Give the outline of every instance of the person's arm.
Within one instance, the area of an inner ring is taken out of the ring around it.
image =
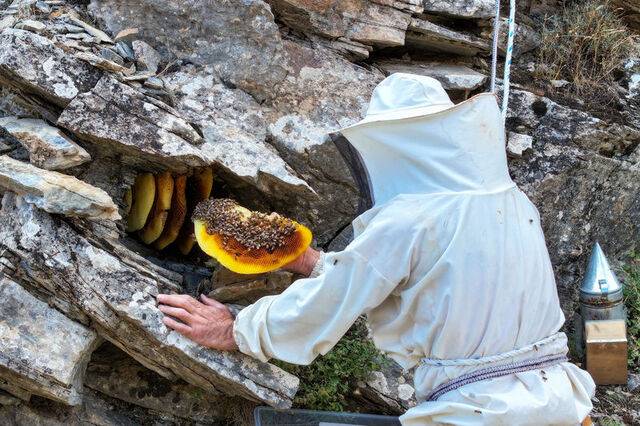
[[[313,271],[321,257],[321,252],[315,250],[311,248],[307,248],[307,250],[294,261],[284,266],[282,269],[301,275],[304,277],[309,277]]]
[[[394,289],[399,281],[384,277],[370,261],[356,250],[347,250],[337,253],[328,253],[323,256],[324,264],[324,272],[318,277],[298,280],[280,295],[264,297],[241,311],[236,318],[234,325],[234,338],[241,352],[266,362],[273,357],[287,362],[306,365],[313,361],[318,355],[325,354],[333,347],[361,314],[379,305]]]
[[[297,364],[309,364],[317,355],[327,353],[350,327],[360,315],[378,306],[409,274],[411,267],[413,235],[398,218],[391,214],[368,225],[366,231],[352,242],[343,252],[322,254],[322,273],[317,277],[297,280],[281,294],[264,297],[242,310],[234,320],[228,309],[218,302],[203,297],[204,304],[188,296],[158,295],[161,312],[177,317],[182,323],[165,316],[165,324],[204,346],[225,350],[233,349],[237,346],[241,352],[263,361],[274,358]],[[307,271],[311,262],[305,262]]]
[[[234,318],[228,308],[223,304],[204,295],[200,296],[201,302],[188,295],[179,295],[159,294],[157,298],[159,310],[165,314],[162,323],[199,344],[213,349],[224,350],[237,350],[238,347],[233,337],[233,328]]]
[[[228,308],[223,304],[202,294],[199,301],[188,295],[173,295],[159,294],[157,298],[159,310],[164,313],[163,323],[201,345],[215,349],[224,350],[237,350],[238,348],[233,336],[233,330],[234,318]],[[314,269],[320,258],[320,252],[309,248],[294,261],[287,265],[283,269],[308,277]]]
[[[324,263],[324,272],[317,277],[297,280],[281,294],[264,297],[241,311],[235,319],[224,304],[202,295],[201,302],[187,295],[158,295],[159,308],[166,316],[162,319],[166,325],[201,345],[218,350],[238,350],[262,361],[274,358],[297,364],[308,364],[318,355],[328,352],[362,313],[380,304],[396,286],[397,282],[392,281],[383,276],[365,257],[353,249],[337,253],[329,253],[318,256]],[[291,265],[288,269],[311,271],[316,264],[308,261],[297,265]]]

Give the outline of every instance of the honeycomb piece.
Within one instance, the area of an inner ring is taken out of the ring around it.
[[[137,176],[132,191],[132,205],[127,220],[127,226],[126,230],[129,232],[137,231],[143,228],[154,203],[156,189],[154,176],[150,173],[142,173]]]
[[[165,226],[166,221],[168,217],[174,188],[174,180],[170,172],[165,172],[155,176],[156,190],[156,195],[153,210],[144,228],[139,233],[140,239],[146,244],[150,244],[160,237]]]
[[[165,248],[170,244],[175,241],[182,227],[187,212],[186,185],[187,179],[186,175],[175,177],[173,193],[171,200],[171,207],[162,233],[158,239],[154,243],[154,248],[161,250]]]
[[[308,228],[294,221],[274,213],[269,215],[257,212],[252,212],[238,205],[231,199],[211,199],[202,202],[197,206],[193,216],[196,240],[203,251],[217,260],[228,269],[239,274],[257,274],[275,270],[291,262],[300,256],[311,243],[312,233]]]

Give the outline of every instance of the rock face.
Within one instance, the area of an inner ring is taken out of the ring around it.
[[[621,124],[609,123],[583,112],[562,106],[546,98],[516,89],[512,94],[507,122],[520,133],[531,136],[533,141],[530,155],[523,160],[512,161],[510,165],[512,176],[524,191],[529,194],[540,211],[545,234],[556,273],[562,306],[567,316],[571,316],[577,301],[579,284],[593,243],[599,240],[610,257],[622,257],[636,247],[640,231],[637,226],[640,216],[637,206],[638,159],[634,154],[640,142],[638,130]]]
[[[46,101],[60,107],[66,106],[75,96],[92,88],[98,81],[101,73],[89,65],[67,54],[62,50],[56,47],[49,39],[24,30],[6,29],[0,35],[0,84],[8,87],[17,89],[26,94],[46,99]]]
[[[390,74],[398,72],[422,75],[434,78],[442,84],[445,90],[471,91],[480,88],[486,81],[488,77],[464,65],[452,64],[444,64],[436,62],[398,61],[385,61],[377,63],[381,68]]]
[[[126,250],[113,248],[109,252],[79,234],[70,226],[10,195],[5,195],[0,213],[0,251],[12,258],[21,260],[19,264],[15,264],[12,276],[55,299],[61,299],[60,306],[70,305],[76,309],[67,309],[71,316],[77,311],[90,320],[97,332],[149,368],[168,378],[179,377],[213,394],[225,393],[265,402],[277,407],[289,407],[298,384],[298,379],[269,364],[263,364],[240,354],[208,350],[166,328],[161,321],[162,313],[156,308],[155,297],[160,291],[170,291],[175,289],[164,284],[160,277],[169,273],[150,269],[133,258],[126,259]]]
[[[31,163],[41,168],[49,170],[61,170],[83,164],[91,160],[91,156],[81,147],[65,135],[57,128],[49,125],[41,119],[19,119],[15,117],[0,118],[0,125],[21,142],[29,152]]]
[[[107,193],[74,177],[51,171],[43,170],[29,164],[15,160],[5,155],[0,157],[0,188],[12,191],[23,196],[27,202],[31,203],[48,212],[73,216],[85,217],[93,219],[105,219],[116,220],[120,219],[117,207]]]
[[[407,44],[417,48],[435,52],[452,53],[465,56],[473,56],[483,52],[488,52],[490,48],[489,41],[475,36],[456,31],[420,18],[413,18],[409,26],[409,31],[406,37]]]
[[[507,136],[507,152],[510,156],[517,157],[521,157],[526,152],[532,149],[533,142],[533,138],[528,135],[519,134],[514,132],[509,132]]]
[[[97,391],[114,398],[176,417],[206,423],[217,423],[224,421],[225,410],[235,402],[232,398],[206,393],[197,387],[181,381],[171,381],[146,368],[132,359],[114,346],[107,343],[94,353],[88,366],[85,381],[86,386]]]
[[[168,56],[183,58],[196,63],[212,65],[224,81],[237,86],[259,98],[266,98],[270,94],[268,90],[284,78],[287,73],[281,64],[284,55],[280,35],[269,6],[261,0],[218,2],[199,0],[187,3],[175,0],[160,4],[151,0],[146,0],[127,3],[111,0],[93,0],[88,8],[92,14],[100,19],[111,33],[116,34],[125,28],[136,27],[151,46],[157,45]]]
[[[324,37],[333,39],[342,38],[355,41],[366,45],[383,47],[404,45],[405,33],[410,20],[411,12],[419,12],[422,8],[415,2],[409,1],[379,2],[367,0],[350,0],[344,1],[338,0],[318,2],[311,0],[272,0],[270,3],[278,17],[290,27],[303,31],[311,31]]]
[[[404,371],[393,361],[388,358],[386,366],[380,371],[373,371],[365,382],[359,383],[356,391],[358,400],[364,405],[369,405],[373,407],[385,407],[385,413],[393,415],[400,415],[416,405],[415,390],[413,386],[413,374]]]
[[[129,190],[139,172],[187,174],[187,186],[200,166],[214,169],[213,197],[232,197],[251,209],[280,212],[311,227],[317,247],[340,251],[353,239],[350,224],[357,212],[361,194],[329,134],[362,119],[375,85],[391,72],[417,73],[438,79],[456,102],[486,89],[495,3],[491,0],[322,0],[136,1],[93,0],[89,2],[0,0],[0,273],[4,300],[0,325],[0,357],[31,358],[44,339],[51,372],[17,363],[0,365],[0,422],[4,424],[229,424],[229,412],[248,412],[256,403],[288,408],[298,385],[297,379],[272,365],[259,363],[240,355],[207,350],[163,327],[153,298],[158,292],[209,293],[236,311],[260,297],[284,291],[296,277],[284,272],[239,278],[211,262],[196,248],[186,257],[173,244],[161,252],[139,243],[136,235],[125,233]],[[512,89],[507,120],[509,165],[513,178],[538,206],[556,273],[562,305],[569,318],[576,309],[577,289],[591,245],[598,238],[612,260],[623,260],[640,242],[638,198],[640,177],[640,60],[629,57],[616,73],[613,102],[608,112],[591,113],[586,100],[563,95],[571,85],[561,79],[539,85],[535,75],[541,21],[528,14],[526,4],[518,13]],[[399,414],[415,403],[410,375],[391,364],[358,385],[348,401],[366,411]],[[96,344],[59,346],[73,329],[108,342],[95,351],[83,381],[84,364]],[[634,1],[615,0],[633,26],[640,14]],[[506,29],[503,9],[499,47],[503,51]],[[60,325],[47,335],[49,322]]]
[[[239,169],[251,170],[256,159],[264,159],[269,174],[297,186],[308,184],[317,195],[305,190],[296,190],[300,200],[295,207],[276,200],[278,208],[302,222],[316,224],[318,242],[323,244],[332,238],[337,230],[345,226],[356,211],[357,195],[352,179],[344,167],[326,167],[327,162],[337,165],[343,163],[337,151],[326,138],[327,133],[359,119],[373,87],[383,77],[354,65],[319,46],[310,47],[284,39],[262,27],[259,37],[277,62],[241,81],[219,67],[229,67],[228,61],[221,65],[209,61],[212,70],[193,70],[192,76],[197,80],[186,85],[179,80],[169,77],[171,88],[177,83],[179,92],[192,94],[176,107],[201,125],[206,142],[203,151],[210,149],[211,155],[225,160],[223,164],[231,171]],[[116,6],[107,8],[112,2],[93,2],[90,10],[114,31],[127,27],[145,26],[129,13]],[[358,10],[385,10],[403,17],[405,29],[408,22],[408,15],[399,8],[383,6],[366,1],[356,2]],[[336,2],[337,11],[321,7],[310,15],[318,17],[333,13],[349,22],[348,16],[356,16],[343,2]],[[403,44],[398,41],[381,41],[389,34],[372,35],[372,29],[363,24],[357,40],[362,41],[368,36],[374,44]],[[255,22],[263,18],[262,8],[255,2],[255,7],[223,12],[230,15],[254,14]],[[278,153],[302,180],[293,178],[294,174],[280,166],[278,157],[264,147],[265,141],[274,146]],[[301,4],[273,2],[274,9],[278,14],[281,7],[287,10]],[[268,85],[270,95],[262,106],[254,101],[265,98],[258,88]],[[229,43],[248,54],[249,50],[238,37]],[[229,145],[238,145],[240,140],[245,148],[235,157]],[[183,45],[194,45],[188,49],[198,49],[193,32]],[[155,19],[165,18],[167,11],[150,9],[146,13],[160,14]],[[272,202],[280,197],[279,191],[269,191]],[[175,42],[171,39],[167,48],[176,53]],[[198,81],[212,83],[213,87],[200,86]],[[264,181],[257,185],[262,188],[273,184]],[[255,65],[252,57],[251,65],[243,64],[243,70]],[[272,74],[267,81],[262,78],[267,71]],[[240,115],[233,116],[226,111],[238,111]],[[244,124],[238,117],[248,118],[249,122]],[[259,57],[268,57],[263,48]],[[229,87],[229,82],[233,83],[239,90]],[[194,96],[194,89],[199,86],[198,95]],[[416,6],[407,1],[406,8]],[[385,20],[385,15],[377,14],[378,18]],[[109,25],[117,20],[119,25]],[[322,177],[327,173],[332,174],[327,178]]]
[[[285,290],[294,280],[293,274],[288,272],[280,271],[259,275],[242,275],[236,274],[228,270],[221,268],[216,271],[211,279],[213,290],[209,293],[209,297],[224,303],[237,303],[248,305],[265,296],[278,294]]]
[[[547,176],[536,185],[533,200],[539,207],[541,215],[546,219],[543,224],[553,262],[556,269],[562,306],[567,314],[571,314],[576,308],[578,290],[581,278],[594,241],[599,241],[610,258],[623,258],[632,250],[636,248],[640,233],[637,226],[640,215],[637,197],[640,177],[638,169],[627,162],[594,156],[590,156],[590,160],[578,162],[560,174]]]
[[[0,377],[29,393],[39,395],[71,405],[79,405],[82,400],[82,389],[84,370],[91,354],[98,341],[95,333],[86,327],[73,321],[30,294],[20,286],[0,273],[0,333],[3,337],[0,341]]]
[[[317,241],[324,245],[334,237],[336,233],[350,222],[352,217],[356,214],[359,196],[354,181],[337,149],[327,136],[331,132],[356,122],[364,115],[372,89],[383,77],[382,73],[369,71],[334,55],[327,49],[289,42],[285,44],[292,60],[288,76],[276,90],[278,96],[269,112],[270,122],[267,131],[267,139],[276,149],[279,154],[314,190],[320,198],[298,201],[298,210],[292,212],[292,216],[314,225],[314,231]]]
[[[628,156],[640,143],[640,131],[632,127],[617,123],[611,123],[593,116],[585,112],[563,106],[544,97],[523,90],[513,90],[510,100],[510,110],[506,118],[513,126],[524,129],[528,129],[532,136],[549,144],[565,145],[566,149],[557,151],[556,156],[573,157],[573,161],[579,161],[579,157],[568,155],[573,150],[579,150],[583,152],[592,152],[607,156]],[[537,165],[541,172],[545,173],[551,170],[545,170]],[[561,170],[555,168],[556,172]]]
[[[109,77],[105,77],[99,81],[94,89],[75,98],[60,115],[57,124],[71,131],[79,137],[91,142],[98,147],[124,154],[132,154],[129,158],[145,158],[147,162],[156,165],[163,163],[179,172],[184,172],[189,166],[196,167],[205,165],[205,161],[198,156],[196,145],[202,143],[202,138],[192,126],[172,111],[171,107],[152,98],[146,97],[136,90]]]
[[[627,87],[628,91],[627,98],[633,99],[640,95],[640,58],[630,58],[625,64],[624,68],[625,78],[627,83]]]
[[[515,33],[513,49],[514,58],[531,51],[537,48],[541,42],[540,36],[537,31],[536,31],[527,25],[516,21],[515,28]],[[504,18],[500,20],[499,29],[498,47],[500,55],[504,56],[506,52],[508,29],[508,19]],[[486,39],[492,39],[493,33],[494,19],[492,19],[483,25],[484,29],[481,36]]]
[[[423,0],[424,9],[425,13],[443,14],[448,16],[452,16],[466,18],[482,18],[487,19],[493,17],[495,14],[495,2],[491,0],[455,0],[451,1],[443,0]]]
[[[83,390],[83,403],[79,406],[68,406],[41,398],[33,398],[29,404],[23,403],[0,407],[0,423],[8,425],[28,426],[35,425],[58,426],[84,426],[89,425],[112,426],[131,426],[147,424],[178,425],[186,423],[184,419],[144,408],[115,399],[86,387]],[[197,424],[208,425],[225,424],[219,422],[201,422]],[[240,404],[234,407],[239,408]]]

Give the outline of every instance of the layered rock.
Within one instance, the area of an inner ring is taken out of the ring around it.
[[[0,219],[0,270],[29,293],[5,306],[5,311],[31,297],[72,324],[92,330],[128,354],[93,358],[81,405],[71,408],[41,398],[63,399],[59,382],[31,381],[0,375],[0,421],[9,424],[78,424],[221,423],[226,407],[250,407],[258,403],[288,407],[297,384],[296,379],[271,366],[239,356],[206,350],[164,328],[152,297],[158,292],[208,292],[213,284],[213,297],[244,304],[285,289],[295,277],[283,273],[241,278],[229,275],[195,254],[188,258],[143,247],[124,235],[114,199],[125,213],[124,193],[139,171],[191,173],[193,168],[212,164],[215,170],[214,196],[232,196],[249,207],[284,213],[312,227],[317,244],[331,250],[342,250],[353,236],[349,223],[356,214],[359,194],[345,164],[327,135],[362,118],[372,90],[387,72],[411,72],[438,78],[457,101],[486,84],[494,2],[487,0],[372,0],[324,1],[290,0],[207,2],[93,0],[89,9],[97,23],[93,25],[78,2],[17,0],[0,17],[0,116],[12,116],[1,121],[26,123],[22,117],[45,118],[28,124],[28,133],[0,129],[0,157],[0,193],[5,193]],[[637,246],[640,217],[637,206],[640,154],[637,112],[637,63],[630,59],[621,80],[619,109],[627,121],[589,115],[577,99],[572,108],[514,86],[507,122],[511,175],[538,205],[557,276],[563,307],[568,316],[572,313],[583,265],[593,240],[598,238],[612,258],[621,258]],[[409,377],[391,364],[358,385],[354,396],[361,409],[399,414],[415,403]],[[516,41],[517,54],[536,48],[538,40],[534,22],[519,14]],[[78,141],[92,156],[66,151],[60,138]],[[526,82],[525,65],[514,63],[514,81]],[[619,0],[632,23],[635,7]],[[70,175],[62,178],[45,170],[67,168]],[[501,18],[500,49],[504,50],[505,24]],[[87,221],[77,215],[103,219]]]
[[[271,96],[271,88],[287,75],[282,65],[284,56],[280,35],[269,6],[261,0],[214,2],[199,0],[186,3],[178,0],[173,0],[160,4],[151,0],[144,0],[125,3],[113,0],[93,0],[89,6],[89,11],[103,23],[106,29],[115,34],[127,28],[136,27],[146,42],[164,52],[166,57],[175,57],[188,60],[198,64],[212,65],[223,81],[237,86],[261,99]]]
[[[108,237],[88,239],[65,222],[55,218],[9,194],[5,194],[0,215],[0,251],[21,261],[13,265],[12,277],[56,299],[60,299],[76,309],[68,309],[71,316],[77,310],[91,321],[93,328],[103,337],[115,344],[147,367],[168,378],[177,376],[213,394],[225,393],[267,403],[277,407],[289,407],[299,380],[272,365],[260,363],[241,354],[215,351],[204,348],[165,327],[161,320],[162,315],[156,307],[155,296],[161,291],[174,290],[163,285],[158,273],[139,263],[132,267],[135,259],[122,259],[128,255],[128,250],[114,248]],[[109,252],[101,247],[110,245]]]
[[[399,61],[383,61],[375,63],[385,71],[390,74],[398,72],[414,74],[426,76],[434,78],[440,82],[445,90],[450,91],[462,91],[469,92],[480,88],[487,80],[487,76],[472,69],[467,66],[459,64],[451,64],[436,62],[408,61]]]
[[[45,121],[37,119],[19,119],[15,117],[0,118],[0,125],[16,138],[29,151],[31,163],[41,168],[49,170],[61,170],[80,165],[90,161],[91,157],[87,151],[69,138],[57,128],[49,125]]]
[[[66,128],[93,146],[104,155],[120,155],[129,165],[155,170],[168,168],[177,172],[185,172],[191,168],[212,164],[219,164],[230,182],[238,181],[255,188],[252,192],[284,192],[294,190],[307,198],[317,198],[303,180],[299,179],[265,141],[266,122],[254,130],[249,130],[245,133],[238,132],[238,118],[225,112],[226,121],[220,121],[221,114],[201,118],[197,111],[190,115],[201,125],[203,137],[199,130],[182,118],[181,114],[168,105],[110,77],[105,76],[93,87],[84,86],[68,92],[68,96],[60,104],[66,107],[56,121],[58,125]],[[30,72],[34,77],[29,90],[21,86],[16,88],[23,96],[31,90],[46,93],[49,88],[49,80],[44,69],[35,69]],[[39,52],[30,52],[34,47],[28,43],[28,38],[24,36],[11,42],[23,54],[37,61]],[[245,103],[257,103],[243,92],[232,90],[220,83],[220,90],[230,92],[228,105],[243,99]],[[58,116],[55,108],[43,108],[49,118]],[[42,44],[57,50],[47,39],[38,40]],[[81,73],[76,69],[68,72],[71,76]],[[76,62],[77,67],[83,68],[82,62]],[[252,129],[248,122],[243,128]],[[79,91],[88,90],[78,96]],[[62,66],[56,62],[55,67]]]
[[[0,116],[7,117],[11,116],[32,117],[36,117],[40,115],[27,104],[20,99],[18,95],[7,88],[0,85]]]
[[[197,131],[166,104],[146,96],[127,85],[121,83],[110,77],[103,77],[93,90],[79,96],[68,105],[59,117],[57,124],[69,130],[81,138],[106,151],[114,151],[125,155],[133,161],[142,161],[158,168],[162,165],[182,173],[189,167],[203,166],[207,163],[200,157],[196,145],[202,143],[202,138]]]
[[[72,176],[65,175],[57,172],[40,169],[30,164],[15,160],[5,155],[0,157],[0,188],[12,191],[23,196],[25,200],[48,212],[94,219],[103,219],[116,220],[120,219],[117,207],[107,193]]]
[[[413,17],[409,26],[406,36],[406,42],[408,46],[434,52],[438,52],[451,53],[464,56],[473,56],[482,53],[490,52],[490,45],[488,41],[473,35],[450,29],[446,27],[418,17]]]
[[[516,22],[514,28],[515,33],[513,45],[513,56],[516,57],[536,49],[541,43],[541,38],[537,31],[525,23],[520,22]],[[501,18],[499,22],[498,45],[498,54],[505,56],[507,46],[508,24],[508,18]],[[495,19],[480,23],[483,28],[482,37],[489,40],[493,38],[493,34]]]
[[[277,50],[279,64],[268,69],[273,75],[268,84],[260,74],[247,75],[241,84],[234,80],[214,61],[209,66],[187,68],[165,78],[169,89],[176,94],[176,109],[201,127],[206,142],[200,148],[205,158],[223,165],[223,178],[242,199],[244,193],[262,208],[260,197],[232,176],[253,176],[253,186],[268,194],[269,203],[281,211],[307,224],[313,224],[318,242],[325,245],[356,213],[357,191],[339,153],[326,137],[327,133],[360,119],[368,101],[368,94],[382,77],[379,73],[368,71],[351,63],[320,45],[309,46],[282,38],[269,30],[260,34],[261,42],[270,46],[259,55],[266,56],[271,48]],[[116,7],[107,9],[108,2],[94,2],[90,9],[114,31],[127,27],[144,26],[136,17]],[[233,16],[254,12],[256,21],[263,18],[256,1],[256,7],[241,11],[218,11]],[[192,38],[183,41],[181,46],[196,51],[201,43],[198,34],[192,34]],[[165,18],[171,11],[149,8],[144,11],[152,16],[151,22]],[[269,85],[269,101],[259,104],[262,97],[255,87],[264,88]],[[234,48],[250,51],[239,38],[233,41]],[[164,47],[177,53],[176,40],[169,40]],[[293,204],[286,201],[292,189],[299,199]],[[373,5],[363,1],[363,5],[390,8],[400,13],[397,7]],[[274,185],[278,179],[290,185]],[[277,151],[264,145],[269,142]],[[281,66],[284,73],[277,75]],[[208,33],[201,36],[214,37]],[[303,187],[308,184],[312,190]]]
[[[218,395],[213,395],[197,387],[181,381],[171,381],[144,367],[113,346],[107,343],[95,352],[87,368],[85,383],[87,387],[111,397],[174,417],[191,420],[207,424],[214,423],[222,423],[233,405],[241,405],[242,403],[231,398]]]
[[[492,0],[455,0],[451,1],[447,0],[423,0],[424,12],[428,13],[439,14],[459,18],[489,19],[495,15],[495,2]]]
[[[147,409],[115,399],[85,387],[83,391],[83,404],[78,406],[69,406],[41,398],[34,398],[29,404],[23,403],[0,407],[0,420],[1,424],[27,426],[37,425],[56,426],[84,426],[89,425],[112,426],[132,426],[146,424],[158,424],[175,426],[184,424],[185,420],[171,415]],[[206,425],[225,424],[220,422],[200,422],[197,424]]]
[[[218,163],[229,176],[228,184],[234,187],[252,186],[251,196],[255,196],[256,189],[276,198],[280,196],[279,192],[288,192],[292,191],[305,197],[316,197],[305,181],[299,177],[266,141],[267,121],[262,107],[250,96],[241,90],[228,88],[210,69],[186,68],[165,78],[167,86],[175,93],[177,111],[201,128],[205,142],[197,148],[197,153],[203,163]],[[243,191],[237,191],[241,198]]]
[[[291,285],[294,280],[294,275],[288,272],[278,271],[266,274],[256,275],[244,275],[236,274],[224,268],[221,268],[216,270],[211,279],[212,290],[208,296],[223,303],[238,303],[246,305],[250,304],[265,296],[279,294]]]
[[[313,32],[327,38],[334,39],[343,38],[367,45],[379,47],[400,46],[404,45],[405,35],[411,16],[411,12],[420,12],[422,9],[418,2],[406,1],[338,0],[320,2],[305,0],[271,0],[269,2],[280,20],[292,28],[307,32]]]
[[[96,84],[100,77],[100,72],[86,63],[66,54],[63,50],[55,46],[49,39],[31,32],[9,28],[4,30],[0,35],[0,85],[16,89],[26,96],[35,97],[34,102],[39,103],[52,104],[59,107],[64,107],[78,94],[89,90]],[[52,108],[47,104],[44,110]]]
[[[328,134],[358,121],[365,113],[371,92],[377,83],[383,79],[382,74],[351,63],[319,46],[309,46],[288,41],[285,45],[291,58],[288,76],[275,90],[277,97],[272,104],[273,109],[269,111],[270,122],[266,139],[277,149],[278,154],[318,193],[318,199],[296,199],[297,211],[292,212],[294,216],[311,225],[318,243],[325,244],[333,238],[337,232],[349,223],[357,212],[359,196],[355,183],[338,150],[330,139]]]
[[[0,376],[11,383],[11,387],[5,389],[11,392],[15,386],[31,394],[39,395],[71,405],[81,404],[84,371],[90,356],[98,342],[96,334],[86,327],[73,321],[33,296],[16,283],[0,273],[0,336]]]

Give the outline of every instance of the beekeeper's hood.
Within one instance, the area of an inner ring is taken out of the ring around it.
[[[457,105],[453,104],[439,82],[433,78],[411,74],[395,73],[385,79],[374,89],[366,116],[363,120],[340,131],[350,143],[351,147],[338,137],[334,139],[350,164],[365,193],[370,190],[371,204],[380,205],[400,194],[418,194],[498,191],[514,185],[508,173],[505,149],[504,128],[496,97],[489,93],[477,95]]]

